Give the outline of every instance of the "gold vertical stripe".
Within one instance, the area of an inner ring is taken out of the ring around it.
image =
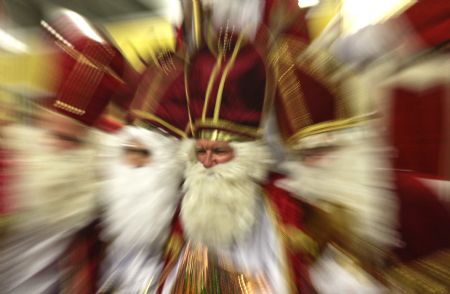
[[[185,92],[187,107],[187,108],[189,123],[191,134],[194,138],[195,134],[195,132],[193,124],[191,112],[190,107],[190,103],[189,88],[187,72],[188,72],[188,64],[189,63],[185,62],[184,73]]]
[[[225,81],[232,67],[233,66],[241,45],[243,38],[243,34],[240,34],[235,47],[233,51],[232,56],[230,60],[227,64],[225,68],[220,82],[218,91],[216,101],[213,119],[214,121],[218,121],[219,117],[221,103],[222,101],[222,97]]]
[[[159,101],[158,96],[163,93],[161,93],[157,92],[157,88],[161,86],[161,82],[163,78],[162,74],[157,73],[150,82],[150,84],[146,91],[144,95],[144,101],[142,107],[140,107],[142,110],[153,114]]]
[[[203,108],[202,117],[203,122],[206,118],[207,109],[212,89],[213,86],[217,75],[222,63],[222,52],[220,52],[216,63],[211,74],[211,76],[208,82],[207,90],[205,96],[205,100]]]
[[[194,33],[194,41],[197,49],[198,48],[199,48],[201,41],[201,28],[200,9],[200,5],[199,0],[192,0],[193,17]]]
[[[312,121],[306,105],[300,81],[295,72],[296,68],[295,64],[295,60],[290,52],[289,52],[287,44],[283,44],[279,49],[277,53],[278,56],[275,56],[277,69],[279,74],[282,73],[278,79],[278,85],[282,101],[289,121],[294,129],[298,130],[312,123]]]

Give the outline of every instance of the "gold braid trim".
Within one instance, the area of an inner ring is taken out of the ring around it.
[[[198,130],[196,138],[201,139],[217,141],[234,142],[240,142],[247,141],[250,139],[247,137],[243,137],[227,131],[215,129],[214,130],[204,129],[199,131]]]
[[[235,140],[239,141],[257,138],[260,137],[261,130],[260,129],[237,124],[227,120],[217,120],[207,119],[203,121],[198,121],[194,122],[194,128],[196,131],[196,137],[201,138],[207,139],[211,139],[218,138],[214,140],[216,140],[220,137],[229,141]],[[198,133],[197,132],[198,130],[202,130]]]
[[[358,126],[365,123],[373,117],[369,116],[359,116],[357,117],[353,117],[348,119],[344,119],[332,121],[328,121],[308,126],[300,130],[289,138],[287,141],[287,144],[292,146],[298,143],[298,141],[306,137],[322,133],[333,131],[341,130],[347,128]]]

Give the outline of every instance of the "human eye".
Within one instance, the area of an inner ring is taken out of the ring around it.
[[[215,154],[224,154],[229,152],[230,151],[225,148],[216,148],[213,150]]]
[[[206,152],[207,151],[203,148],[196,148],[195,150],[196,154],[205,154]]]

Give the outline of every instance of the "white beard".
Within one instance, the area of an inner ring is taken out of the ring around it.
[[[284,165],[289,172],[289,178],[282,180],[277,183],[280,187],[284,188],[305,201],[320,206],[323,201],[340,205],[348,209],[352,217],[352,231],[358,236],[381,246],[398,244],[398,238],[396,228],[397,224],[396,220],[397,206],[393,189],[389,165],[387,161],[387,148],[374,139],[366,138],[362,140],[352,142],[331,153],[324,156],[319,163],[313,166],[304,164],[298,161],[290,162]]]
[[[229,0],[225,1],[221,0],[211,0],[205,1],[212,9],[212,20],[216,29],[225,28],[227,25],[231,31],[234,27],[235,31],[244,33],[249,39],[253,39],[259,27],[262,20],[264,5],[264,0]]]
[[[193,157],[193,144],[189,146],[187,165],[185,176],[186,180],[183,187],[185,193],[181,208],[181,219],[184,231],[189,240],[195,243],[200,243],[215,249],[227,248],[248,236],[256,222],[258,216],[257,209],[261,194],[261,182],[266,179],[271,162],[269,153],[265,146],[256,141],[248,143],[231,143],[236,156],[230,161],[207,169]]]
[[[181,195],[179,188],[181,181],[181,175],[175,169],[150,165],[145,167],[137,168],[130,167],[120,164],[114,168],[114,176],[106,182],[105,201],[105,237],[109,240],[114,240],[114,243],[120,246],[130,246],[155,245],[155,242],[162,246],[166,239],[169,227]]]
[[[116,144],[116,152],[111,165],[109,178],[104,184],[105,189],[103,202],[105,207],[105,237],[116,245],[130,247],[135,246],[150,245],[162,246],[166,239],[173,216],[181,196],[180,186],[182,177],[180,161],[173,155],[177,152],[178,142],[155,132],[136,128],[129,128],[119,135],[119,142],[125,142],[131,138],[138,138],[152,153],[150,163],[144,167],[136,168],[129,166],[121,160],[120,144]]]
[[[14,155],[13,165],[17,174],[14,179],[13,196],[13,207],[18,214],[16,220],[17,229],[44,229],[57,228],[65,230],[77,229],[89,223],[95,215],[95,198],[97,189],[94,166],[95,152],[89,147],[82,147],[75,150],[55,151],[45,145],[43,131],[25,126],[20,127],[14,126],[7,133],[7,146],[13,149]]]

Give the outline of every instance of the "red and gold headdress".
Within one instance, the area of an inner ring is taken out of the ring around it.
[[[127,63],[124,57],[112,44],[81,16],[71,11],[62,11],[49,23],[42,21],[43,27],[51,34],[57,49],[54,61],[59,69],[58,84],[55,95],[45,100],[45,106],[52,110],[59,112],[87,125],[93,125],[102,114],[111,100],[127,93],[128,86],[122,77],[125,71]]]
[[[222,43],[227,44],[215,54],[206,48],[201,49],[195,54],[186,70],[187,89],[186,89],[188,105],[191,119],[187,131],[190,137],[218,140],[253,140],[261,136],[261,122],[267,105],[266,96],[269,90],[269,81],[264,60],[253,45],[244,41],[242,36],[234,38],[231,34],[226,41]]]
[[[336,131],[349,128],[367,120],[368,116],[358,117],[351,116],[348,104],[341,95],[337,84],[329,82],[329,77],[315,67],[316,63],[297,59],[297,52],[302,50],[301,45],[286,41],[281,42],[270,58],[276,71],[277,87],[274,106],[281,136],[286,145],[294,149],[311,148],[317,145],[330,143],[335,140],[332,134]]]
[[[130,109],[130,113],[135,123],[139,124],[143,123],[160,129],[167,133],[179,138],[186,137],[185,129],[189,119],[189,113],[187,107],[184,78],[184,60],[172,52],[161,52],[157,57],[154,63],[150,64],[142,76]]]

